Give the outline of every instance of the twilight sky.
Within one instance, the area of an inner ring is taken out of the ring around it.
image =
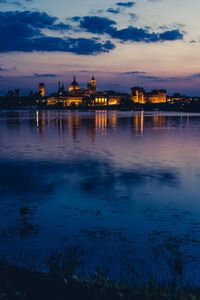
[[[155,88],[166,88],[169,94],[176,92],[200,96],[200,20],[199,16],[200,6],[200,0],[142,0],[128,1],[122,0],[116,1],[109,0],[0,0],[0,94],[4,95],[8,89],[20,88],[25,95],[31,89],[36,90],[39,82],[45,82],[47,91],[51,92],[57,89],[58,80],[64,83],[67,88],[75,74],[80,85],[84,87],[94,73],[97,81],[97,90],[101,91],[111,89],[129,92],[129,88],[133,86],[142,86],[148,91]]]

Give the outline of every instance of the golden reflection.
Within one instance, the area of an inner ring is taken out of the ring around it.
[[[100,131],[105,133],[107,128],[108,118],[107,111],[96,111],[95,118],[95,125],[96,129]]]
[[[96,140],[96,130],[94,126],[90,126],[88,127],[89,133],[89,134],[92,144],[95,144]]]
[[[65,128],[68,128],[69,133],[71,137],[75,140],[81,128],[85,127],[90,135],[92,143],[95,143],[97,131],[101,133],[106,134],[108,127],[113,129],[117,129],[117,112],[112,112],[108,113],[106,110],[96,111],[95,114],[90,116],[90,118],[86,118],[82,116],[77,112],[71,112],[65,117],[62,112],[54,112],[54,114],[50,111],[47,112],[43,111],[39,112],[38,110],[36,113],[36,126],[43,137],[45,134],[46,125],[52,129],[57,128],[61,136],[63,136],[63,132]]]
[[[142,110],[141,114],[140,119],[141,117],[140,121],[141,127],[141,134],[143,137],[144,129],[144,113]]]
[[[152,126],[155,128],[165,128],[166,126],[166,116],[160,115],[154,115],[152,118]]]
[[[117,113],[116,112],[112,112],[111,114],[110,112],[109,119],[109,126],[114,129],[118,128],[117,127]]]
[[[133,118],[135,131],[136,132],[136,136],[138,136],[139,123],[139,119],[138,115],[139,114],[135,115],[134,120]]]
[[[36,128],[44,138],[45,132],[47,127],[51,129],[55,129],[59,131],[60,136],[64,137],[63,133],[66,128],[70,136],[76,141],[77,136],[81,137],[81,133],[82,129],[87,131],[93,144],[95,143],[97,133],[103,134],[107,134],[107,129],[116,130],[118,122],[120,123],[122,121],[119,117],[119,120],[117,111],[111,111],[104,110],[100,111],[96,111],[89,116],[89,118],[85,116],[76,111],[70,112],[66,115],[62,112],[40,111],[36,111],[35,118]],[[132,115],[131,119],[132,129],[134,129],[134,135],[139,136],[143,136],[145,128],[150,127],[155,129],[159,129],[164,128],[167,126],[171,126],[170,116],[166,116],[161,114],[145,115],[144,111],[140,111]],[[179,122],[184,122],[184,127],[189,126],[189,116],[188,114],[181,119],[181,115],[179,118]]]
[[[134,121],[135,135],[138,136],[140,135],[143,136],[144,130],[144,113],[142,110],[139,114],[138,112],[134,117],[134,120],[132,121]]]
[[[59,114],[59,120],[58,118],[59,122],[59,132],[62,137],[63,133],[63,119],[62,114]]]
[[[76,111],[76,114],[69,113],[71,114],[67,116],[68,126],[70,135],[72,136],[75,141],[76,139],[82,118]]]
[[[38,130],[39,127],[39,111],[36,111],[36,124]]]
[[[41,135],[44,136],[45,134],[45,113],[43,110],[41,113],[41,129],[40,127]]]
[[[48,127],[50,125],[51,121],[51,112],[49,110],[47,113],[47,121]]]
[[[66,128],[67,130],[75,142],[77,137],[84,138],[83,131],[86,131],[88,134],[92,143],[95,144],[96,140],[97,133],[103,134],[107,134],[107,130],[116,130],[118,123],[124,122],[123,118],[118,118],[118,114],[117,111],[111,111],[103,110],[101,111],[96,111],[90,114],[89,117],[76,111],[70,112],[66,114],[62,112],[40,111],[35,111],[35,118],[34,122],[37,130],[43,138],[44,138],[47,127],[49,132],[58,131],[61,138],[65,138],[64,132]],[[143,136],[145,128],[163,129],[167,126],[173,128],[179,123],[183,128],[187,127],[188,129],[190,120],[189,114],[181,115],[177,116],[176,118],[172,116],[166,116],[161,114],[156,113],[152,115],[146,114],[142,111],[135,113],[130,118],[131,124],[127,120],[127,125],[131,127],[132,133],[136,136]]]

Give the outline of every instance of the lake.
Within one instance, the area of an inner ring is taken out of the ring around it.
[[[117,277],[121,271],[126,271],[129,262],[144,272],[163,273],[173,267],[173,260],[179,258],[183,264],[184,273],[188,278],[191,276],[199,280],[200,234],[200,114],[164,112],[145,112],[95,111],[89,112],[67,111],[25,111],[0,111],[0,218],[0,259],[10,261],[15,264],[32,266],[33,262],[45,269],[46,262],[52,254],[66,251],[72,247],[81,250],[83,260],[90,271],[101,265]]]

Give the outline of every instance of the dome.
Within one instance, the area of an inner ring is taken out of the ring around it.
[[[76,81],[76,77],[74,77],[73,81],[70,86],[69,88],[69,92],[73,91],[74,90],[80,89],[79,86],[78,82]]]
[[[76,77],[74,77],[74,79],[72,83],[71,82],[71,86],[75,86],[73,87],[79,86],[76,80]]]

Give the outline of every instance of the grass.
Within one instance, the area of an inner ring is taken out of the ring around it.
[[[47,272],[41,272],[41,270],[36,270],[37,263],[34,261],[33,270],[13,266],[5,262],[0,262],[0,299],[28,299],[32,300],[41,299],[52,299],[58,300],[62,299],[85,300],[113,300],[117,299],[132,300],[200,300],[200,288],[195,286],[190,282],[185,280],[183,272],[183,265],[179,258],[174,258],[172,271],[168,273],[165,277],[156,276],[156,274],[146,273],[139,272],[131,262],[124,268],[125,272],[121,272],[121,277],[118,281],[113,279],[108,275],[103,268],[97,268],[93,274],[88,273],[86,266],[82,263],[81,258],[82,252],[77,248],[71,248],[65,253],[54,254],[48,259],[47,266]]]

